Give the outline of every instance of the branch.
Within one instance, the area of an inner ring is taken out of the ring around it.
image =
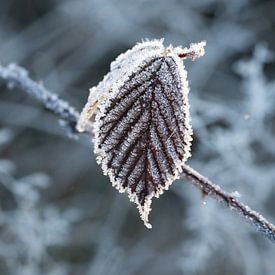
[[[275,242],[275,226],[260,214],[241,202],[233,195],[225,191],[219,186],[213,183],[205,177],[191,167],[187,165],[183,165],[182,168],[183,172],[183,176],[187,178],[197,187],[202,191],[203,196],[211,196],[221,202],[226,204],[230,209],[234,210],[242,217],[246,219],[254,228],[258,232],[262,233],[266,237]]]
[[[15,64],[10,64],[6,67],[0,66],[0,78],[3,78],[6,82],[9,89],[17,88],[21,89],[29,95],[37,100],[47,109],[51,111],[59,117],[61,121],[62,126],[64,126],[68,129],[70,134],[73,135],[77,133],[76,126],[79,117],[79,113],[65,101],[61,99],[55,94],[47,90],[43,85],[32,80],[29,76],[27,71],[23,68]]]
[[[61,100],[58,96],[44,88],[42,85],[37,83],[30,78],[29,79],[28,73],[25,69],[14,64],[10,64],[7,68],[0,65],[0,78],[2,78],[6,81],[8,88],[12,89],[16,87],[21,89],[25,92],[39,101],[48,109],[57,115],[65,124],[69,128],[71,132],[75,134],[79,133],[76,128],[76,125],[79,118],[79,113],[65,101]],[[201,190],[203,195],[208,195],[223,203],[236,212],[253,226],[256,231],[261,233],[265,237],[275,242],[275,226],[260,214],[241,202],[236,198],[222,189],[217,185],[213,183],[194,169],[187,165],[183,165],[182,170],[182,177],[188,178],[197,187]]]

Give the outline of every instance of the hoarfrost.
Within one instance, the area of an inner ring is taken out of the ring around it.
[[[165,48],[162,40],[153,40],[138,44],[132,49],[121,55],[111,65],[111,72],[105,76],[102,82],[96,87],[91,89],[88,102],[82,112],[77,128],[82,131],[95,120],[95,151],[98,161],[102,166],[104,174],[109,176],[113,185],[121,192],[127,191],[131,200],[137,204],[142,219],[147,227],[152,228],[148,221],[148,216],[151,209],[151,201],[153,197],[159,197],[179,175],[182,165],[190,155],[191,139],[192,130],[189,119],[189,105],[187,96],[189,91],[184,66],[181,59],[189,57],[194,59],[203,55],[205,43],[191,44],[190,48],[172,47]]]

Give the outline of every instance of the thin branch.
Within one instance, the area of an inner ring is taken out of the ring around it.
[[[205,177],[191,167],[187,165],[183,165],[182,168],[183,172],[182,176],[187,178],[197,187],[202,191],[203,196],[211,196],[221,202],[226,204],[229,208],[236,211],[240,216],[245,218],[249,223],[253,225],[254,229],[258,232],[262,233],[266,237],[275,242],[275,226],[260,214],[241,202],[233,195],[225,191],[219,186],[213,183]]]
[[[65,126],[70,132],[71,135],[77,133],[76,126],[79,117],[79,113],[65,101],[61,99],[55,94],[47,90],[43,85],[32,80],[29,76],[27,71],[23,68],[15,64],[11,64],[6,67],[0,66],[0,77],[6,81],[7,85],[10,89],[16,88],[16,87],[21,89],[29,95],[37,100],[47,109],[51,111],[59,117],[61,121],[62,126]]]
[[[25,69],[14,64],[4,67],[0,65],[0,78],[4,79],[10,89],[17,87],[21,89],[29,95],[33,97],[43,104],[48,109],[61,118],[73,133],[77,134],[76,125],[79,118],[79,113],[65,101],[61,100],[58,96],[44,88],[42,85],[37,83],[31,79]],[[275,226],[260,214],[241,202],[231,194],[226,192],[217,185],[213,183],[194,169],[187,165],[183,165],[182,168],[183,169],[182,176],[188,178],[195,186],[199,188],[204,196],[210,195],[217,200],[224,203],[231,209],[236,211],[236,212],[253,226],[256,231],[261,233],[264,236],[274,242],[275,242]]]

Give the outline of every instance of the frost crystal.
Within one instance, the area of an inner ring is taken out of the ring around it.
[[[140,43],[117,58],[111,65],[111,70],[97,86],[91,89],[88,101],[82,112],[78,125],[78,131],[89,130],[93,124],[95,138],[95,152],[98,161],[102,166],[104,174],[109,176],[113,185],[121,192],[127,191],[131,200],[137,204],[142,219],[147,227],[151,228],[148,218],[152,198],[161,195],[180,174],[182,165],[190,155],[192,129],[190,124],[189,111],[187,74],[181,59],[188,58],[194,59],[203,55],[205,43],[191,44],[190,48],[172,47],[165,48],[161,39]]]

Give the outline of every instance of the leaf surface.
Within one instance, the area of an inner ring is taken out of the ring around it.
[[[114,186],[122,192],[128,191],[131,200],[138,204],[141,216],[146,226],[151,227],[148,221],[152,197],[158,197],[178,176],[182,165],[189,156],[191,136],[192,132],[189,120],[189,108],[187,96],[188,90],[183,64],[181,69],[171,55],[170,56],[153,57],[142,64],[137,71],[132,73],[124,83],[119,87],[115,97],[106,98],[102,105],[96,117],[97,121],[95,151],[97,155],[98,162],[102,164],[104,172],[109,175]]]

